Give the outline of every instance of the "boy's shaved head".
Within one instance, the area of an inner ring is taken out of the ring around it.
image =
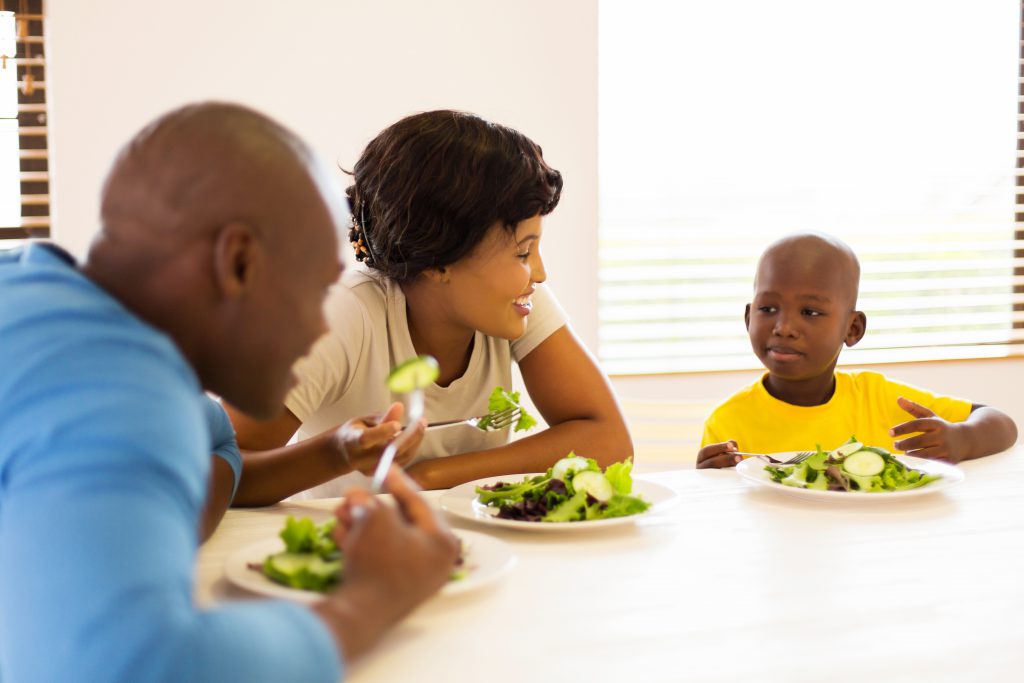
[[[754,285],[756,292],[769,275],[776,276],[782,272],[786,273],[787,277],[801,281],[818,283],[820,289],[830,292],[839,301],[846,301],[850,310],[855,309],[859,291],[860,265],[856,255],[846,243],[834,237],[819,233],[801,233],[784,237],[769,245],[759,260]]]

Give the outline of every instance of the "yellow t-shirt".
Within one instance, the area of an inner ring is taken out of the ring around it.
[[[913,386],[897,383],[876,372],[860,371],[835,371],[836,389],[831,399],[823,405],[805,407],[788,404],[770,395],[760,380],[738,392],[715,408],[705,422],[701,445],[735,440],[740,451],[764,453],[814,449],[816,444],[827,450],[835,448],[854,436],[862,443],[881,447],[894,452],[893,439],[887,432],[890,428],[915,418],[897,405],[897,397],[903,396],[928,408],[944,419],[954,422],[964,421],[971,412],[972,402],[948,396],[939,396]]]

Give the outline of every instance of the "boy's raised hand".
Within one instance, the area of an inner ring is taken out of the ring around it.
[[[379,459],[385,447],[401,432],[402,404],[397,402],[392,404],[383,416],[369,416],[352,419],[340,426],[333,435],[334,447],[351,468],[368,476],[374,473]],[[405,466],[416,454],[425,432],[426,421],[421,419],[413,434],[398,448],[394,461],[397,465]]]
[[[732,455],[738,448],[737,443],[732,440],[721,443],[710,444],[702,448],[698,453],[696,466],[698,469],[709,468],[719,468],[732,467],[742,460],[741,456]]]
[[[954,423],[937,416],[933,411],[904,397],[898,397],[897,402],[901,408],[916,418],[897,425],[890,429],[890,435],[896,437],[908,434],[919,433],[914,436],[894,441],[894,448],[912,456],[957,463],[963,460],[968,448],[967,437],[963,423]]]

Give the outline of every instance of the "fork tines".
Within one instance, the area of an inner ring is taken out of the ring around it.
[[[478,428],[489,430],[500,430],[510,426],[518,420],[521,414],[521,408],[517,407],[512,407],[498,411],[482,416],[477,423]]]

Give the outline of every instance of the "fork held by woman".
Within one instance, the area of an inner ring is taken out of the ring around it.
[[[427,429],[438,427],[456,425],[465,425],[487,431],[499,431],[512,426],[518,421],[522,413],[521,407],[514,406],[502,410],[494,411],[478,416],[462,420],[451,420],[431,423],[427,425]]]

